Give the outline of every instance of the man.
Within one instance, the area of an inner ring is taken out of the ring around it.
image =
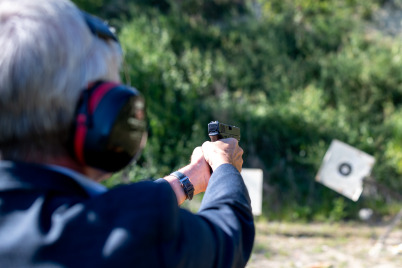
[[[99,182],[109,174],[126,166],[144,147],[144,104],[139,92],[119,84],[119,70],[122,60],[122,53],[117,39],[101,21],[79,10],[69,0],[0,0],[0,138],[0,149],[2,156],[0,163],[0,267],[244,267],[251,253],[254,237],[254,226],[249,197],[240,174],[243,152],[235,139],[207,142],[193,151],[190,164],[155,182],[142,182],[106,190]],[[177,205],[201,192],[205,193],[199,212],[195,215]]]

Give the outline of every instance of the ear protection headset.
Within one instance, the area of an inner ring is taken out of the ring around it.
[[[143,98],[138,90],[121,84],[105,81],[96,81],[84,89],[78,103],[69,146],[75,158],[82,164],[97,168],[105,171],[112,172],[118,171],[127,165],[137,156],[138,156],[145,145],[146,141],[145,103]],[[118,39],[105,23],[98,18],[83,12],[82,13],[84,18],[91,32],[96,36],[103,39],[118,42]]]

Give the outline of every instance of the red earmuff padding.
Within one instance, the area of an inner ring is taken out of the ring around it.
[[[77,159],[80,163],[85,164],[84,156],[83,151],[85,139],[87,131],[86,121],[88,117],[84,114],[79,114],[76,119],[76,128],[74,142],[74,149],[75,155]]]

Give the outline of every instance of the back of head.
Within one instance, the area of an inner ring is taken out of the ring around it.
[[[96,38],[90,31],[79,9],[68,0],[0,0],[0,47],[2,51],[0,55],[0,149],[5,159],[21,160],[41,154],[51,155],[66,154],[65,145],[73,119],[77,101],[82,90],[91,82],[99,80],[119,81],[119,70],[122,58],[121,49],[117,42],[107,41]]]

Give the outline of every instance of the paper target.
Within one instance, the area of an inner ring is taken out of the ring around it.
[[[363,188],[362,180],[370,174],[375,161],[374,157],[349,145],[337,140],[333,140],[328,150],[325,155],[321,166],[316,176],[316,180],[326,186],[349,198],[354,201],[358,200],[362,192]]]
[[[251,205],[253,214],[257,216],[262,214],[262,209],[263,187],[263,171],[260,169],[251,169],[243,168],[241,172],[244,182],[248,190],[251,201]]]

